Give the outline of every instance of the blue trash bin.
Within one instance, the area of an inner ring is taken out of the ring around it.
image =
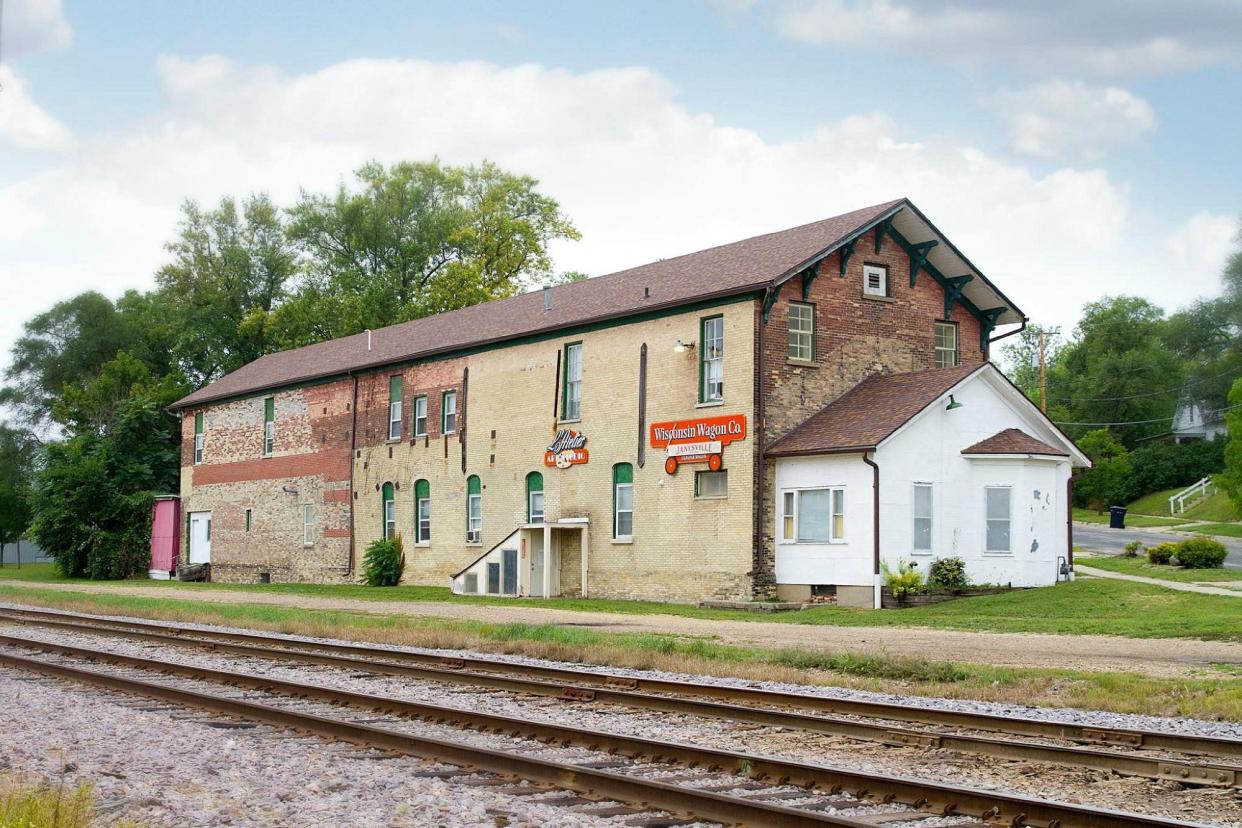
[[[1115,529],[1125,529],[1124,521],[1127,511],[1127,507],[1120,507],[1114,506],[1110,508],[1110,528]]]

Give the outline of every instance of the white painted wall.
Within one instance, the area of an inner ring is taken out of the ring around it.
[[[952,390],[962,408],[946,411],[947,397],[932,404],[881,445],[874,455],[881,474],[881,558],[892,568],[901,558],[918,561],[923,572],[938,557],[962,556],[973,582],[1037,586],[1056,582],[1058,558],[1067,554],[1067,482],[1072,468],[1070,459],[1018,456],[967,458],[960,451],[1011,426],[1057,447],[1066,444],[1063,437],[1043,421],[1038,412],[1002,379],[985,370]],[[872,581],[872,470],[858,454],[776,459],[776,573],[778,584],[870,585]],[[832,485],[846,485],[846,540],[839,544],[799,544],[780,540],[781,490]],[[991,485],[1011,486],[1011,542],[1009,554],[985,553],[984,487]],[[933,551],[929,554],[913,554],[913,489],[915,482],[933,485]]]

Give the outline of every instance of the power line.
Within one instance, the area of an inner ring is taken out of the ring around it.
[[[1200,378],[1188,381],[1181,386],[1174,388],[1123,396],[1113,397],[1083,398],[1070,398],[1067,402],[1071,403],[1117,401],[1135,399],[1182,391],[1186,388],[1235,373],[1235,371],[1229,370],[1212,376]]]
[[[1160,418],[1137,421],[1113,422],[1075,422],[1053,421],[1056,425],[1063,426],[1093,426],[1100,427],[1133,425],[1170,422],[1175,418],[1173,416]],[[1242,408],[1242,403],[1233,405],[1211,411],[1203,412],[1204,417],[1211,414],[1216,414],[1238,408]]]

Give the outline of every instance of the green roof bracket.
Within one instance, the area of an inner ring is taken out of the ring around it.
[[[986,351],[989,338],[999,319],[1008,309],[1004,307],[998,307],[980,311],[980,351]]]
[[[915,287],[919,270],[927,264],[927,258],[932,248],[938,245],[938,240],[929,240],[911,245],[912,254],[910,256],[910,279],[909,283],[911,290]]]
[[[778,299],[780,292],[779,288],[770,285],[765,292],[762,308],[762,320],[765,325],[768,322],[772,308]]]
[[[816,262],[810,266],[801,273],[802,289],[801,291],[802,301],[808,302],[811,285],[815,279],[819,276],[822,260]]]
[[[893,220],[892,215],[877,224],[875,229],[874,252],[877,254],[881,253],[884,236],[887,234]]]
[[[946,278],[944,286],[944,319],[947,321],[951,319],[952,309],[961,297],[965,286],[974,279],[973,275],[968,274],[962,276]]]
[[[838,249],[838,253],[840,265],[840,277],[845,278],[849,259],[853,254],[858,239],[855,237],[843,245]]]

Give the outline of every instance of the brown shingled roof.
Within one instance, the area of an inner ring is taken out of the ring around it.
[[[875,375],[864,380],[798,426],[775,441],[765,452],[770,456],[834,453],[873,449],[931,403],[973,373],[986,367],[987,362],[889,375]]]
[[[1043,442],[1016,428],[1009,428],[962,450],[963,455],[991,454],[1029,454],[1059,456],[1069,456],[1067,452]]]
[[[173,409],[329,376],[454,351],[533,334],[762,289],[776,279],[803,268],[807,262],[910,204],[906,199],[899,199],[779,232],[771,233],[610,274],[552,288],[552,312],[545,313],[541,290],[386,327],[372,332],[372,350],[368,352],[364,333],[265,355],[176,402]]]

